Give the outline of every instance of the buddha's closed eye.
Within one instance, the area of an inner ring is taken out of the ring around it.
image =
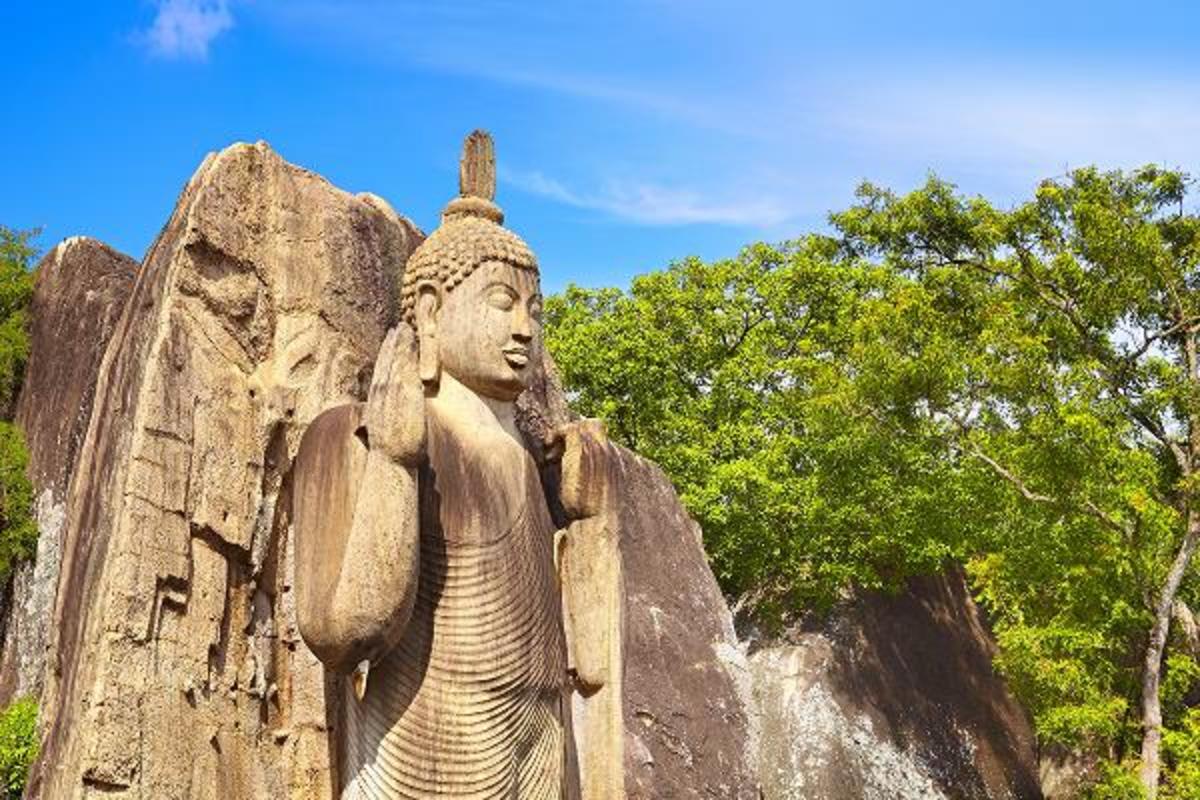
[[[513,293],[508,288],[497,286],[489,290],[487,296],[487,300],[490,305],[497,309],[507,311],[512,309],[514,304],[515,298]]]

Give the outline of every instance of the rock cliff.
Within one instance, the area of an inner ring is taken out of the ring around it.
[[[362,397],[377,346],[395,316],[396,277],[421,234],[375,197],[348,195],[311,173],[289,165],[262,143],[231,147],[207,159],[187,185],[173,214],[146,258],[101,365],[94,408],[68,494],[62,568],[53,615],[51,662],[43,699],[44,745],[28,791],[32,797],[328,797],[331,790],[321,668],[297,640],[291,608],[287,467],[305,423],[328,405]]]
[[[698,525],[686,515],[668,479],[657,466],[623,449],[620,473],[622,482],[631,489],[621,507],[619,525],[626,584],[625,648],[626,789],[633,800],[708,798],[755,800],[759,797],[754,767],[755,740],[747,664],[734,632],[731,616],[705,558]]]
[[[29,476],[36,496],[35,518],[40,533],[35,561],[20,564],[11,581],[2,622],[3,648],[0,652],[0,707],[22,695],[41,693],[49,619],[58,576],[67,489],[89,420],[99,364],[133,283],[138,263],[93,239],[75,236],[58,244],[37,264],[34,290],[29,311],[30,355],[16,409],[16,420],[25,437],[29,454]]]
[[[749,658],[760,734],[759,774],[766,800],[979,800],[1034,800],[1041,797],[1033,732],[1026,716],[991,667],[994,646],[979,611],[970,596],[960,573],[916,579],[899,595],[864,594],[838,610],[822,625],[792,632],[786,640],[758,648]]]

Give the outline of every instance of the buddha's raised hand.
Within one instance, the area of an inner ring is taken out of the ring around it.
[[[382,344],[376,361],[363,418],[370,450],[382,453],[395,462],[409,466],[417,466],[425,454],[424,388],[419,376],[416,338],[410,327],[402,321],[388,333]]]
[[[573,519],[587,518],[602,513],[612,494],[612,470],[614,459],[603,422],[597,419],[581,419],[561,425],[551,433],[546,443],[549,458],[561,458],[561,499],[568,516]]]
[[[388,333],[380,349],[366,403],[353,403],[332,407],[315,418],[301,439],[294,465],[293,515],[295,520],[297,613],[300,633],[310,650],[335,674],[355,674],[354,689],[360,699],[365,689],[366,661],[374,663],[386,655],[402,637],[413,610],[418,582],[420,533],[416,467],[424,457],[425,429],[423,388],[418,376],[412,330],[403,323]]]

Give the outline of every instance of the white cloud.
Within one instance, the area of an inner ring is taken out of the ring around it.
[[[468,5],[396,0],[290,0],[263,5],[272,17],[316,40],[394,63],[573,99],[568,111],[545,115],[559,142],[541,150],[539,165],[547,172],[507,174],[508,183],[526,192],[641,224],[720,223],[795,234],[795,227],[851,202],[853,187],[864,177],[902,191],[921,183],[930,170],[1003,204],[1026,198],[1038,181],[1075,166],[1130,167],[1149,162],[1195,169],[1200,160],[1200,95],[1194,66],[1166,68],[1172,61],[1149,59],[1132,40],[1127,46],[1066,48],[1061,59],[1025,41],[1023,28],[1008,30],[1009,41],[983,47],[972,28],[957,45],[950,26],[913,41],[892,31],[889,16],[872,29],[877,47],[842,34],[855,29],[838,12],[816,21],[830,35],[828,44],[799,48],[783,4],[770,2],[756,20],[730,27],[725,17],[700,4],[654,3],[654,14],[635,20],[637,3],[615,0],[582,21],[573,5],[484,0]],[[581,151],[596,171],[580,173]],[[694,28],[697,15],[710,27]],[[662,46],[645,46],[655,36]]]
[[[718,201],[692,189],[666,186],[645,182],[609,181],[598,191],[587,193],[576,192],[540,172],[519,172],[501,168],[501,177],[507,182],[524,191],[576,207],[601,211],[626,221],[647,225],[717,224],[766,228],[780,224],[792,215],[782,203],[768,197],[746,198]]]
[[[233,27],[234,23],[228,0],[157,0],[157,13],[152,25],[137,36],[153,54],[166,58],[206,59],[211,42],[223,32]]]
[[[1151,160],[1176,165],[1193,161],[1200,153],[1196,143],[1200,134],[1199,92],[1189,85],[1162,82],[1124,83],[1113,81],[1104,86],[1068,79],[1051,84],[1017,76],[1013,79],[972,83],[958,81],[929,86],[895,83],[881,92],[865,93],[840,109],[832,109],[824,120],[863,141],[894,147],[913,157],[994,163],[1034,164],[1044,169],[1095,162],[1110,166],[1134,166]]]

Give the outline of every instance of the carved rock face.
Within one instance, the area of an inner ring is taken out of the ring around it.
[[[307,423],[322,409],[360,397],[384,332],[394,323],[397,274],[421,235],[375,197],[348,195],[259,145],[236,145],[204,161],[142,266],[129,302],[110,339],[96,387],[93,409],[67,497],[57,599],[49,625],[52,642],[41,710],[46,729],[28,797],[170,798],[329,797],[332,792],[323,671],[295,633],[289,464]]]
[[[437,346],[442,369],[479,395],[497,400],[512,401],[531,384],[533,376],[541,370],[542,344],[540,318],[542,301],[536,272],[501,262],[487,262],[476,269],[452,291],[443,291],[437,326]],[[418,312],[418,327],[424,326],[423,315]]]
[[[13,578],[0,628],[3,632],[3,647],[0,651],[0,706],[22,695],[41,692],[50,611],[53,605],[60,560],[67,487],[87,427],[101,358],[133,285],[138,263],[93,239],[75,236],[54,247],[39,263],[30,310],[30,356],[15,417],[25,436],[29,454],[29,474],[37,500],[34,508],[39,532],[36,561],[20,564]]]

